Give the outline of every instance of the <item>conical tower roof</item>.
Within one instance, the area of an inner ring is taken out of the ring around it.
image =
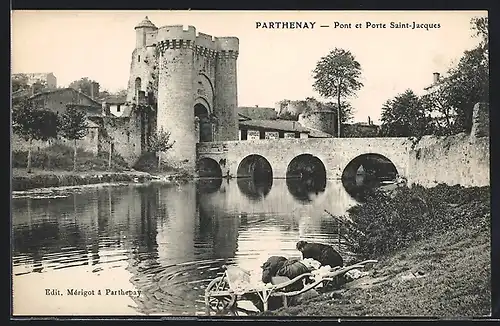
[[[151,22],[147,16],[135,27],[135,29],[139,28],[143,28],[145,27],[157,29],[157,27]]]

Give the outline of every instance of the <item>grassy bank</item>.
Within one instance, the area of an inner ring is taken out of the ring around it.
[[[473,188],[452,187],[441,185],[428,189],[417,187],[410,189],[405,188],[389,195],[374,193],[365,205],[355,207],[348,212],[353,224],[360,232],[350,234],[360,257],[379,259],[379,263],[372,268],[367,276],[345,285],[342,289],[310,299],[297,306],[265,313],[265,315],[302,316],[414,316],[464,317],[483,316],[490,314],[490,264],[490,212],[489,187]]]
[[[12,191],[21,191],[38,188],[85,185],[90,184],[124,182],[142,181],[150,177],[148,173],[140,172],[130,169],[124,159],[120,156],[116,154],[112,155],[111,160],[111,169],[109,165],[109,154],[103,152],[95,154],[79,149],[77,153],[76,169],[73,172],[73,149],[67,146],[58,144],[39,150],[32,151],[32,169],[31,173],[27,173],[27,151],[14,151],[12,154]]]
[[[111,167],[109,163],[109,153],[105,152],[93,153],[78,149],[76,169],[73,171],[73,148],[63,145],[57,144],[49,147],[32,151],[32,173],[27,173],[27,151],[13,151],[12,156],[13,175],[12,182],[12,190],[17,191],[27,190],[37,188],[84,185],[89,184],[124,182],[141,182],[146,180],[173,181],[171,180],[184,181],[191,180],[194,176],[186,171],[176,169],[167,164],[158,169],[155,153],[146,153],[141,156],[135,166],[131,168],[121,156],[113,152],[111,159]]]

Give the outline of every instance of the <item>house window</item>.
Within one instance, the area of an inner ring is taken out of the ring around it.
[[[120,112],[120,105],[117,105],[117,112]]]

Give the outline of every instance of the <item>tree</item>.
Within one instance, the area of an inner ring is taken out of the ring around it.
[[[34,108],[29,101],[24,101],[21,105],[14,107],[12,112],[13,130],[16,134],[20,135],[23,139],[29,143],[28,147],[27,166],[27,172],[31,174],[31,163],[32,141],[35,140],[48,140],[52,138],[57,138],[58,124],[57,114],[48,110],[39,110]]]
[[[170,132],[167,132],[162,129],[161,129],[152,135],[150,143],[150,148],[152,152],[157,153],[158,157],[158,168],[161,172],[161,152],[165,152],[171,148],[172,148],[175,143],[175,139],[173,142],[169,143],[170,137]]]
[[[426,113],[424,104],[420,98],[411,90],[407,90],[402,94],[397,95],[394,99],[386,101],[382,109],[381,120],[382,124],[380,130],[381,136],[390,137],[418,137],[429,133],[429,126],[430,116]]]
[[[347,97],[352,96],[364,85],[360,82],[361,74],[361,65],[355,59],[351,52],[341,49],[336,48],[326,56],[321,58],[313,71],[314,82],[313,87],[320,95],[326,98],[337,98],[337,107],[342,107],[341,97]],[[341,115],[337,115],[338,125],[338,137],[341,137]]]
[[[29,82],[28,78],[26,74],[16,74],[11,77],[12,92],[17,92],[15,91],[23,90],[29,88]]]
[[[298,114],[291,113],[290,111],[284,111],[278,115],[278,117],[280,120],[284,120],[297,121],[298,119]]]
[[[61,116],[60,127],[61,131],[61,135],[65,138],[73,141],[74,148],[73,165],[73,170],[76,170],[77,145],[77,141],[83,138],[87,133],[88,124],[87,121],[86,113],[73,106],[68,106],[65,113]]]
[[[482,38],[477,46],[470,50],[466,50],[456,66],[449,69],[446,76],[437,83],[424,98],[430,110],[434,111],[439,117],[437,122],[444,134],[455,134],[461,132],[470,132],[472,125],[472,119],[473,107],[477,102],[489,102],[489,66],[488,49],[489,45],[488,40],[488,19],[483,17],[471,19],[472,29],[475,32],[474,36]]]
[[[351,104],[345,101],[342,101],[341,104],[340,111],[341,123],[343,124],[352,122],[354,115],[354,109]],[[333,102],[327,102],[326,104],[326,108],[337,113],[338,116],[338,104]]]
[[[92,97],[93,93],[93,83],[99,85],[99,83],[86,77],[84,77],[69,84],[69,87],[79,91],[87,95]],[[96,94],[97,97],[100,94]]]

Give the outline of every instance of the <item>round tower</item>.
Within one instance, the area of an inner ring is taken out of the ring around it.
[[[215,134],[215,141],[230,141],[239,139],[238,126],[237,105],[237,61],[239,50],[239,40],[235,37],[221,37],[216,39],[216,44],[218,53],[216,66],[215,79],[216,101],[214,108],[214,115],[218,118],[218,123]]]
[[[151,22],[147,16],[135,27],[136,33],[136,48],[142,48],[146,47],[147,36],[148,32],[150,33],[156,31],[157,27]]]
[[[197,138],[195,133],[194,110],[194,79],[196,75],[194,64],[194,54],[193,50],[196,37],[196,29],[190,25],[187,31],[181,26],[165,26],[158,29],[157,47],[159,51],[158,64],[157,124],[157,130],[163,130],[171,133],[170,140],[175,142],[172,148],[162,155],[169,163],[191,171],[195,171],[196,161],[196,148]]]

